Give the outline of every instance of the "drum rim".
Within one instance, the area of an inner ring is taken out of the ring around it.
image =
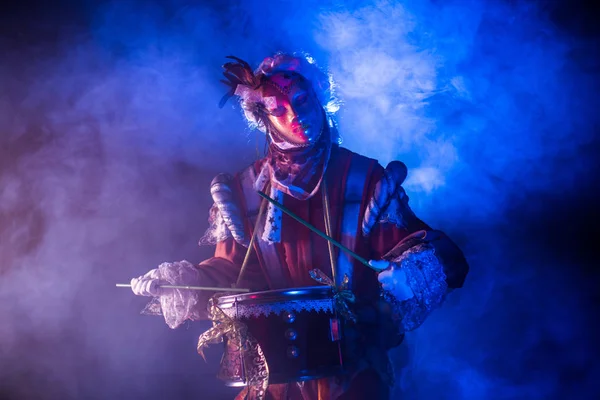
[[[264,291],[235,294],[220,296],[217,300],[217,305],[220,306],[232,305],[234,303],[244,303],[255,304],[267,302],[285,302],[290,301],[332,299],[334,288],[325,284],[320,286],[313,286],[279,289]]]

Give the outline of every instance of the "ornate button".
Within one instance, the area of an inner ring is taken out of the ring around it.
[[[283,319],[284,317],[285,322],[290,323],[290,324],[294,322],[296,318],[295,314],[292,312],[288,312],[284,314]]]
[[[290,358],[297,358],[299,354],[299,349],[295,346],[289,346],[287,349],[287,356]]]
[[[285,331],[285,338],[291,341],[295,340],[297,338],[297,334],[296,330],[290,328]]]

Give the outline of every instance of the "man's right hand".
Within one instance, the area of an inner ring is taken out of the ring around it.
[[[160,296],[162,291],[159,286],[161,283],[159,279],[159,269],[154,269],[143,275],[139,277],[131,279],[131,286],[132,290],[135,295],[144,296],[149,296],[153,297]]]

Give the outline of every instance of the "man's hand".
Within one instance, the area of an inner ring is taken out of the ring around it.
[[[135,295],[144,296],[149,296],[153,297],[160,296],[162,291],[159,286],[161,282],[159,280],[159,273],[158,269],[153,269],[144,275],[137,278],[133,278],[130,283],[131,283],[132,290]]]
[[[370,260],[369,264],[379,269],[383,269],[383,271],[378,274],[378,279],[381,284],[383,289],[390,292],[399,301],[407,300],[415,296],[407,282],[407,277],[405,272],[398,263],[394,263],[384,260]]]

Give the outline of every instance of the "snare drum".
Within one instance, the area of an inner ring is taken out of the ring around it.
[[[342,332],[341,321],[336,313],[333,288],[327,286],[307,287],[230,295],[219,297],[216,304],[226,315],[246,325],[249,333],[259,344],[264,354],[269,371],[269,384],[275,384],[310,380],[339,374],[344,371],[344,353],[341,339]],[[219,376],[228,386],[246,386],[248,380],[243,371],[242,356],[239,343],[231,343],[231,338],[225,338],[226,349]]]

